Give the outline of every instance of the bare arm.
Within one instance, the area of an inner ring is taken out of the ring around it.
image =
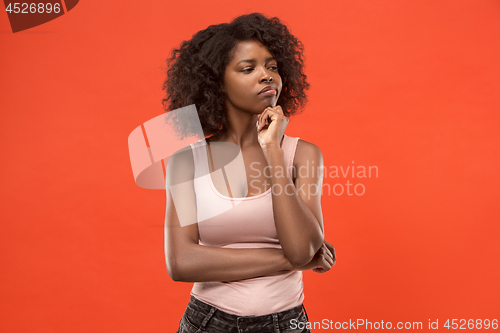
[[[284,157],[284,153],[280,146],[281,141],[288,123],[288,119],[285,115],[280,105],[268,107],[259,115],[256,125],[258,133],[258,139],[271,172],[271,184],[274,189],[272,193],[274,218],[279,240],[287,258],[294,267],[301,267],[310,262],[323,244],[324,236],[321,206],[322,172],[313,172],[312,169],[319,171],[316,166],[323,166],[323,161],[321,151],[317,146],[302,140],[298,141],[294,166],[299,170],[305,168],[305,174],[298,172],[295,183],[288,174]]]
[[[194,176],[192,154],[191,149],[170,157],[167,169],[167,205],[165,223],[165,252],[167,269],[170,276],[174,281],[194,282],[215,281],[232,281],[262,276],[285,270],[292,270],[293,268],[281,249],[237,249],[215,248],[199,245],[199,239],[198,226],[196,222],[196,211],[195,196],[192,181]],[[177,208],[180,212],[178,214],[172,193],[168,185],[182,185],[181,192],[174,191]]]
[[[295,164],[297,175],[295,185],[290,175],[282,172],[286,169],[283,150],[276,144],[269,144],[263,147],[264,152],[271,170],[271,177],[272,186],[276,189],[272,194],[275,223],[279,239],[286,256],[292,264],[297,267],[303,266],[310,262],[323,244],[324,236],[321,206],[322,172],[316,167],[324,165],[320,149],[316,146],[303,140],[299,140],[295,157]]]

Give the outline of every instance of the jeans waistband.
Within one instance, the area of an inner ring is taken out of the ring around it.
[[[228,313],[201,301],[191,295],[187,310],[191,309],[191,314],[199,318],[199,322],[206,326],[212,317],[216,318],[218,325],[224,326],[229,333],[234,328],[238,327],[240,332],[246,331],[249,332],[263,332],[268,330],[263,328],[275,329],[273,331],[277,332],[289,328],[291,319],[299,318],[304,307],[301,305],[295,307],[284,311],[265,315],[255,316],[240,316]],[[306,314],[304,318],[308,318]]]
[[[259,322],[267,318],[270,318],[272,322],[272,314],[256,316],[240,316],[228,313],[221,310],[206,303],[201,301],[195,297],[191,295],[190,303],[195,305],[201,309],[203,309],[207,314],[213,307],[218,311],[219,316],[231,321],[237,321],[238,318],[246,318],[250,320],[250,321],[254,321]],[[299,305],[299,306],[283,311],[276,313],[279,315],[284,316],[288,314],[296,314],[302,312],[303,305]]]

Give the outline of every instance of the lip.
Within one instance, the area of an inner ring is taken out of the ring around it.
[[[259,93],[259,94],[272,95],[270,96],[278,94],[277,93],[277,88],[274,86],[265,86]]]

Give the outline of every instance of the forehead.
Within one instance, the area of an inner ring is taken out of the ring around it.
[[[273,56],[270,52],[267,47],[258,41],[254,40],[243,41],[238,43],[233,50],[232,54],[231,63],[237,63],[242,60],[249,59],[255,59],[255,60],[268,58]]]

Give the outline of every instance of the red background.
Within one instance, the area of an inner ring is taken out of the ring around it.
[[[0,231],[0,331],[5,332],[174,332],[189,299],[190,283],[172,282],[166,271],[163,248],[164,191],[139,189],[134,183],[128,154],[127,137],[134,128],[161,113],[163,65],[171,49],[207,25],[227,22],[241,14],[257,11],[282,19],[305,45],[306,69],[311,86],[306,112],[291,119],[286,134],[315,143],[323,150],[325,166],[378,166],[379,175],[370,179],[328,178],[324,183],[363,183],[367,191],[361,196],[323,195],[325,238],[336,246],[338,263],[328,274],[304,273],[305,305],[311,321],[332,320],[421,321],[426,329],[428,320],[465,319],[500,319],[499,172],[500,116],[500,1],[429,1],[366,0],[241,2],[227,1],[81,1],[72,11],[55,20],[26,31],[12,34],[5,11],[0,17],[0,111],[1,192]]]

